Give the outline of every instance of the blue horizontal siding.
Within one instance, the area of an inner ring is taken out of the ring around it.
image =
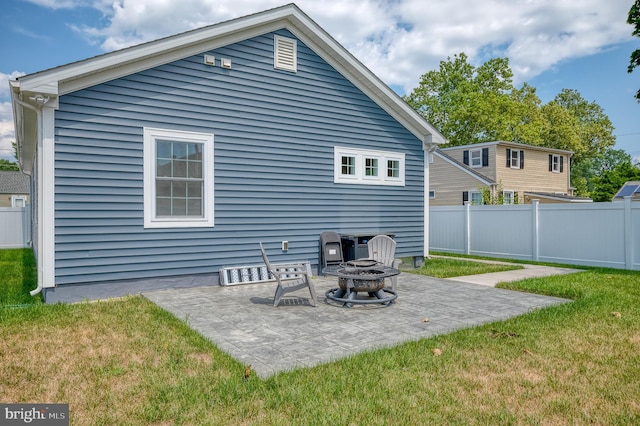
[[[273,261],[305,260],[317,263],[319,233],[326,230],[350,232],[395,232],[400,256],[423,254],[423,156],[421,143],[369,98],[302,43],[298,42],[298,73],[292,73],[273,69],[273,34],[267,34],[206,53],[232,59],[232,70],[204,65],[200,54],[60,97],[56,118],[55,175],[56,283],[65,284],[218,272],[220,267],[261,262],[257,243],[263,240]],[[200,229],[143,229],[143,130],[144,126],[213,133],[215,142],[215,227]],[[333,147],[338,145],[364,149],[404,152],[406,156],[406,187],[333,184]],[[280,252],[280,240],[289,240],[289,253]],[[292,37],[286,30],[277,33]]]

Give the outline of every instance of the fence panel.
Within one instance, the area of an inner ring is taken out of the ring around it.
[[[523,204],[515,206],[470,206],[469,210],[470,218],[470,251],[485,256],[492,256],[531,260],[533,259],[532,246],[533,245],[531,228],[532,218],[532,210]]]
[[[625,237],[624,204],[617,203],[605,203],[540,205],[540,261],[576,264],[581,264],[617,268],[625,268]]]
[[[640,203],[628,199],[623,202],[576,204],[533,204],[510,206],[451,206],[430,208],[430,250],[519,259],[640,270]]]
[[[0,208],[0,248],[25,248],[30,246],[31,240],[31,223],[30,206],[24,207],[4,207]]]
[[[457,206],[442,206],[440,207],[432,207],[429,212],[429,239],[431,249],[437,251],[446,251],[456,253],[465,253],[466,249],[465,242],[465,211]]]

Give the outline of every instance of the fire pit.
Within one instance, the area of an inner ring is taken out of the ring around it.
[[[397,298],[397,294],[390,289],[384,288],[384,284],[385,278],[400,274],[399,270],[385,266],[381,263],[370,259],[362,259],[342,263],[332,274],[338,277],[339,288],[332,289],[326,292],[325,296],[330,299],[335,301],[342,302],[344,307],[352,307],[353,304],[381,304],[388,305]],[[358,292],[368,294],[369,299],[358,298]]]

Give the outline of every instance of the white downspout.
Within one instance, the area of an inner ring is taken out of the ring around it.
[[[42,137],[42,114],[41,110],[30,104],[24,102],[16,97],[14,99],[15,102],[24,108],[30,109],[36,113],[37,121],[37,131],[36,136],[38,139]],[[42,291],[43,287],[43,280],[41,264],[41,258],[38,262],[37,286],[34,290],[30,291],[30,296],[35,296]],[[42,250],[42,238],[38,237],[38,255],[39,257],[43,256]],[[36,183],[36,188],[38,188],[38,197],[40,197],[41,188]],[[44,104],[48,99],[42,98]],[[37,205],[41,206],[40,201]],[[40,221],[38,221],[38,225],[40,226]],[[33,176],[32,172],[29,176]],[[40,102],[40,99],[37,100]]]

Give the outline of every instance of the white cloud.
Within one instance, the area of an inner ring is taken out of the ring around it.
[[[420,75],[429,70],[438,68],[439,61],[464,51],[477,65],[492,57],[508,57],[517,82],[526,81],[564,61],[599,52],[609,46],[630,39],[631,27],[625,23],[630,5],[620,1],[584,0],[579,2],[551,0],[482,0],[430,0],[379,1],[375,0],[345,0],[339,1],[297,0],[300,8],[339,41],[387,84],[404,87],[407,91],[417,85]],[[104,50],[108,51],[283,5],[283,0],[183,0],[179,2],[168,0],[123,0],[116,2],[97,0],[90,4],[103,13],[106,25],[99,27],[84,26],[75,28],[100,44]],[[89,1],[30,0],[36,3],[51,7],[85,6]]]
[[[15,140],[14,133],[14,128],[12,116],[12,108],[10,102],[0,102],[0,158],[14,161],[12,144]]]

